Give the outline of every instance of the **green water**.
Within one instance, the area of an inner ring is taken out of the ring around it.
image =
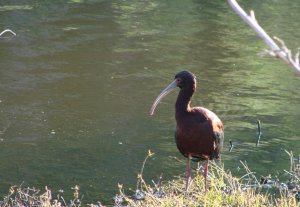
[[[288,157],[283,149],[292,150],[296,155],[300,153],[299,103],[300,99],[300,78],[284,63],[279,60],[258,55],[266,46],[229,7],[225,1],[179,1],[100,1],[95,0],[43,1],[14,1],[2,0],[0,4],[0,30],[11,29],[18,35],[14,37],[0,39],[0,192],[0,197],[8,192],[9,186],[21,184],[40,187],[49,186],[56,194],[60,188],[71,194],[71,187],[79,183],[85,201],[109,200],[117,191],[117,183],[122,183],[127,188],[134,188],[137,175],[149,148],[157,154],[146,163],[145,177],[148,182],[155,180],[162,174],[165,181],[184,172],[186,166],[168,157],[175,156],[183,160],[174,143],[174,106],[176,92],[169,95],[159,106],[153,118],[148,115],[152,102],[165,86],[173,80],[174,74],[183,69],[188,69],[198,76],[198,89],[193,99],[192,105],[202,105],[214,111],[222,120],[225,126],[225,147],[222,157],[226,167],[238,174],[239,160],[247,161],[249,166],[258,176],[288,169]],[[272,35],[280,36],[293,50],[300,46],[300,29],[298,25],[300,2],[271,0],[247,2],[239,1],[246,10],[254,9],[259,23]],[[255,147],[257,119],[261,120],[263,134],[260,146]],[[228,153],[230,139],[235,145],[233,152]]]

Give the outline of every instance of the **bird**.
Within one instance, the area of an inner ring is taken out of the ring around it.
[[[175,140],[178,150],[183,156],[187,158],[186,177],[186,190],[187,192],[191,178],[191,160],[196,162],[205,161],[203,173],[205,181],[205,191],[207,191],[207,181],[209,160],[220,158],[220,153],[223,147],[224,139],[224,127],[222,122],[216,114],[208,109],[203,107],[191,107],[191,101],[192,97],[196,90],[197,83],[195,75],[189,71],[184,70],[175,74],[175,79],[157,96],[150,110],[150,115],[153,115],[156,107],[163,98],[177,87],[180,89],[175,105],[175,117],[176,121]]]

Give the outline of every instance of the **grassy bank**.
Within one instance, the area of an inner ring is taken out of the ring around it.
[[[115,203],[110,206],[154,207],[163,206],[167,207],[174,206],[201,206],[244,207],[248,206],[255,207],[271,206],[286,207],[300,206],[300,164],[294,162],[294,158],[292,153],[288,153],[291,159],[290,170],[286,172],[289,178],[288,182],[282,182],[271,177],[265,178],[257,178],[253,172],[249,169],[245,163],[242,163],[246,173],[240,177],[233,176],[230,171],[225,170],[223,166],[214,162],[210,162],[208,185],[210,190],[205,191],[204,179],[202,175],[202,166],[194,170],[194,176],[187,192],[185,189],[185,178],[180,176],[173,180],[165,182],[157,181],[157,183],[146,183],[143,178],[143,170],[147,160],[153,153],[149,152],[142,166],[138,179],[136,190],[134,193],[130,192],[126,192],[126,187],[119,185],[119,193],[115,198]],[[58,196],[53,197],[51,190],[47,188],[43,191],[39,191],[33,188],[27,188],[20,186],[15,186],[10,189],[9,194],[5,196],[0,206],[36,206],[51,207],[68,206],[72,207],[87,206],[92,206],[96,207],[104,206],[100,202],[93,204],[83,204],[80,194],[80,190],[78,186],[73,187],[74,198],[66,202],[63,197]]]
[[[127,197],[124,192],[120,187],[120,194],[125,200],[128,206],[147,206],[151,207],[160,206],[219,206],[242,207],[249,206],[254,207],[271,206],[290,207],[300,205],[297,203],[298,189],[288,189],[288,185],[284,185],[271,179],[259,180],[255,177],[253,173],[249,171],[246,175],[240,178],[235,177],[228,171],[214,163],[211,163],[210,167],[209,182],[209,190],[205,191],[204,179],[202,175],[201,168],[195,175],[187,193],[185,190],[185,178],[179,178],[166,183],[160,186],[152,187],[142,181],[142,187],[137,191],[140,195],[140,191],[144,192],[144,200],[135,199],[134,197]]]

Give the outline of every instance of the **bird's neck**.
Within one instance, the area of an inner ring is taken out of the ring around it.
[[[191,99],[195,90],[195,88],[193,87],[189,88],[187,88],[181,89],[178,95],[177,100],[175,105],[176,115],[184,114],[190,111],[191,110],[191,106],[190,105]]]

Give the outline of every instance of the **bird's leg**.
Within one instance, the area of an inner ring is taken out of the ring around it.
[[[191,172],[190,163],[191,157],[192,156],[188,155],[187,163],[186,176],[186,191],[187,193],[190,182],[191,176]]]
[[[203,173],[205,180],[205,191],[207,191],[207,181],[208,171],[209,159],[207,159],[205,163],[204,172]]]

